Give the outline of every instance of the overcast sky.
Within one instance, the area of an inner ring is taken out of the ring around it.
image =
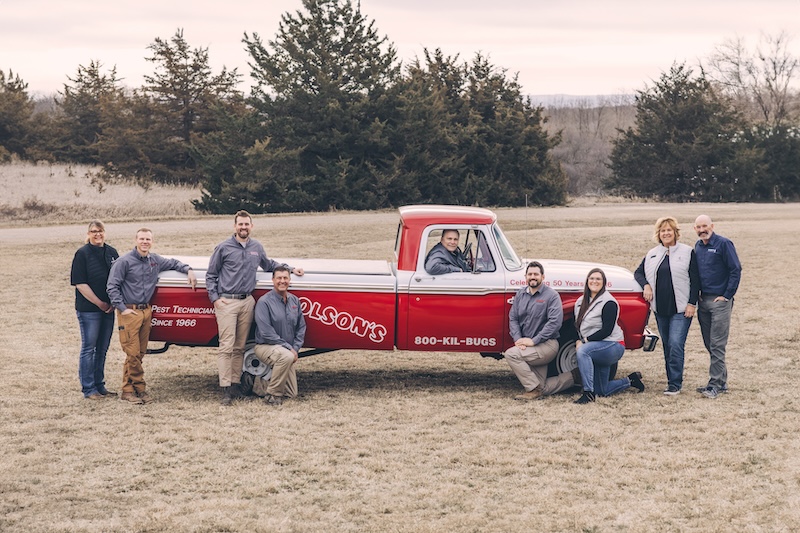
[[[458,54],[467,61],[480,51],[488,55],[492,64],[518,74],[525,93],[537,95],[554,94],[583,95],[630,93],[642,89],[677,61],[693,64],[708,57],[715,47],[727,39],[742,37],[754,48],[762,32],[775,36],[782,30],[793,36],[791,51],[800,56],[800,0],[361,0],[362,11],[397,48],[399,57],[406,63],[426,49],[440,48],[448,55]],[[244,74],[243,90],[247,90],[249,79],[248,57],[241,42],[244,32],[257,32],[267,41],[276,35],[281,14],[301,9],[301,0],[47,0],[0,0],[0,67],[6,74],[10,68],[29,84],[30,93],[43,94],[59,91],[80,66],[97,59],[107,68],[114,66],[127,85],[140,86],[143,74],[152,73],[152,65],[146,61],[147,47],[156,37],[169,38],[181,27],[191,47],[208,47],[215,73],[223,64]]]

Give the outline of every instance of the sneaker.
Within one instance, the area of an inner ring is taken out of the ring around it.
[[[631,387],[637,389],[639,393],[644,392],[645,386],[642,381],[642,374],[639,372],[634,372],[630,374],[629,373],[628,377]]]
[[[701,393],[704,397],[712,399],[716,398],[719,394],[718,390],[714,387],[708,387]]]
[[[542,397],[542,387],[538,386],[531,391],[527,391],[519,395],[515,396],[515,400],[521,400],[525,401],[541,399]]]
[[[279,396],[274,396],[270,394],[268,394],[268,395],[264,397],[264,403],[268,405],[275,406],[281,406],[284,400],[283,397]]]
[[[137,393],[137,395],[142,402],[144,404],[148,404],[153,402],[154,400],[149,394],[145,392],[140,392],[142,393]]]
[[[576,400],[572,403],[579,404],[586,404],[595,402],[596,398],[594,392],[590,391],[583,391],[583,394]]]
[[[120,401],[126,401],[130,403],[140,405],[144,403],[142,399],[137,396],[136,393],[130,392],[123,392],[120,397]]]
[[[728,388],[726,384],[722,387],[717,389],[717,393],[719,394],[723,394],[728,393]],[[696,391],[701,394],[713,387],[710,385],[706,386],[697,388]]]
[[[668,388],[664,390],[663,394],[669,396],[676,396],[680,393],[680,389],[674,386],[669,386]]]

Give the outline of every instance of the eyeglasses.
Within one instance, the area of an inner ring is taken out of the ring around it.
[[[104,233],[104,230],[90,230],[89,233],[94,234],[100,234]]]

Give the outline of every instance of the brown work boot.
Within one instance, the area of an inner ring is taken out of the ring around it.
[[[85,399],[92,400],[101,400],[105,399],[105,396],[104,396],[99,393],[93,393],[85,397]]]
[[[580,372],[578,367],[577,366],[571,370],[572,375],[573,379],[574,385],[582,385],[582,381]]]
[[[273,406],[281,406],[285,399],[281,396],[276,396],[269,394],[263,400],[265,404]]]
[[[135,394],[137,393],[129,392],[123,392],[120,397],[120,401],[126,401],[130,403],[140,405],[144,403],[142,399]]]
[[[538,386],[531,391],[527,391],[515,397],[515,400],[536,400],[542,398],[542,390],[541,386]]]
[[[136,393],[141,401],[142,399],[142,403],[147,404],[151,403],[155,400],[146,392]]]

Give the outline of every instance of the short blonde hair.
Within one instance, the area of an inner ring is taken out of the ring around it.
[[[90,242],[89,234],[94,226],[105,233],[105,228],[103,222],[98,219],[93,219],[89,224],[87,230],[87,235],[85,239],[85,244]]]
[[[674,231],[675,235],[675,240],[677,244],[680,238],[680,231],[677,220],[673,217],[661,217],[656,221],[654,229],[654,242],[661,244],[659,233],[661,228],[665,225],[667,225]]]

